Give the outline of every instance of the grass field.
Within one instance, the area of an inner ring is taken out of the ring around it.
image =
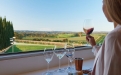
[[[58,36],[56,37],[61,38],[68,38],[74,36],[73,34],[58,34]]]
[[[40,50],[44,50],[45,48],[50,49],[54,47],[54,45],[15,45],[13,46],[14,50],[14,54],[16,52],[20,52],[31,51]],[[11,53],[12,51],[12,46],[10,49],[5,52],[7,53]]]

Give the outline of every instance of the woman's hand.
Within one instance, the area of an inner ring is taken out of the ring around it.
[[[91,46],[95,46],[96,44],[95,40],[93,36],[88,35],[87,34],[86,39],[91,45]]]

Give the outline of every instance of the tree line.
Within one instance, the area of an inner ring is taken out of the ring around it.
[[[14,30],[12,22],[8,21],[6,21],[6,18],[4,18],[0,17],[0,50],[1,50],[8,47],[9,45],[10,47],[10,37],[11,39],[14,35]]]
[[[42,41],[55,42],[68,42],[69,40],[67,38],[60,40],[57,39],[53,40],[40,38],[34,38],[33,41]]]
[[[16,39],[22,39],[24,37],[43,37],[41,38],[46,37],[56,37],[58,35],[56,34],[52,34],[40,33],[31,33],[21,32],[23,33],[14,32]]]
[[[83,36],[84,33],[83,32],[69,33],[64,32],[66,33],[49,33],[51,34],[45,33],[37,33],[33,32],[29,33],[25,32],[16,32],[15,30],[14,34],[17,40],[18,39],[23,39],[25,37],[36,37],[43,38],[47,37],[52,38],[64,38],[62,37],[58,37],[59,34],[74,34],[71,36],[68,37],[79,37]],[[35,38],[34,40],[36,40]],[[29,40],[29,39],[28,38],[28,40]],[[40,40],[41,40],[41,39],[40,38]]]

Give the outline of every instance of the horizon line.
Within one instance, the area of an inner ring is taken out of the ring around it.
[[[61,31],[57,30],[52,30],[50,31],[46,30],[48,31],[38,30],[14,30],[17,31],[37,31],[50,32],[58,31],[61,32],[85,32],[83,31],[63,31],[59,30]],[[95,32],[111,32],[109,31],[92,31]]]

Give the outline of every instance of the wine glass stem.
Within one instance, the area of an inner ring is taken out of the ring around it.
[[[87,34],[86,33],[86,38],[91,35]],[[87,45],[86,46],[90,45],[89,44],[88,40],[87,42]]]
[[[72,61],[70,59],[70,67],[72,67]]]
[[[61,64],[60,60],[62,59],[59,59],[59,70],[60,68],[60,62]]]
[[[70,67],[69,62],[70,62],[68,57],[68,67]]]
[[[47,69],[49,73],[49,64],[48,62],[48,66]]]

